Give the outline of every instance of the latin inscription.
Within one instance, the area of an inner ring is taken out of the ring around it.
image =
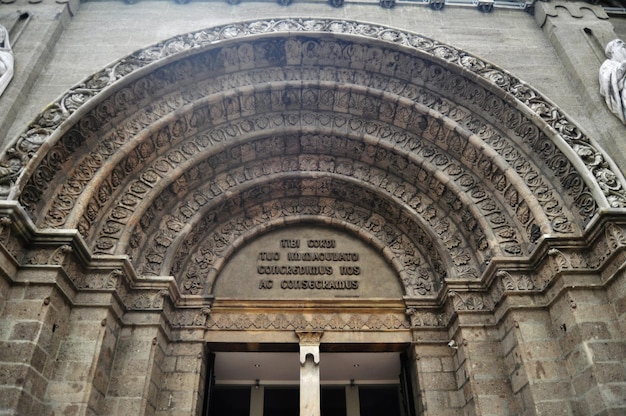
[[[258,252],[256,269],[257,275],[261,277],[258,286],[259,290],[270,290],[274,289],[289,290],[331,290],[350,291],[359,289],[359,280],[354,279],[361,274],[360,257],[359,253],[338,251],[338,242],[334,239],[280,239],[277,245],[279,250]]]
[[[290,226],[280,229],[272,230],[247,243],[233,254],[228,263],[224,265],[214,284],[214,293],[216,297],[232,299],[271,299],[294,300],[317,299],[357,298],[399,299],[404,294],[399,277],[379,250],[362,240],[341,230],[311,224],[304,226]]]

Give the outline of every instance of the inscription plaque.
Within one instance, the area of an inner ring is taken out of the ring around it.
[[[400,298],[403,293],[397,275],[379,252],[364,242],[347,233],[329,228],[296,226],[274,231],[264,235],[246,245],[233,256],[216,280],[214,291],[215,297],[242,298],[278,298],[282,299],[305,298],[351,297],[366,298]]]

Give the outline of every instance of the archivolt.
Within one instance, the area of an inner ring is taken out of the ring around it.
[[[180,36],[136,53],[103,70],[66,94],[39,117],[3,156],[4,174],[17,180],[6,197],[19,200],[41,227],[77,228],[98,254],[131,254],[141,273],[193,275],[200,253],[212,252],[211,242],[225,238],[224,230],[247,224],[238,235],[247,235],[284,215],[286,221],[330,219],[347,206],[361,215],[360,226],[381,221],[402,244],[409,244],[418,264],[428,264],[428,272],[451,278],[476,278],[490,257],[524,255],[541,234],[579,234],[590,217],[601,207],[625,207],[623,180],[603,153],[550,103],[525,84],[500,69],[463,52],[418,35],[355,22],[320,20],[303,21],[283,20],[234,24]],[[308,214],[287,209],[294,204],[306,207]],[[345,218],[336,217],[349,228],[357,226]],[[271,217],[272,206],[282,212]]]

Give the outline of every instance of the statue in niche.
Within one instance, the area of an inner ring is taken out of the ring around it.
[[[609,108],[622,122],[626,124],[626,91],[625,87],[626,75],[626,44],[620,39],[615,39],[608,43],[605,49],[605,54],[608,59],[601,65],[599,73],[600,91],[601,95],[605,98],[606,103]]]
[[[4,26],[0,25],[0,96],[2,94],[13,77],[14,67],[14,62],[13,53],[10,44],[8,31]]]

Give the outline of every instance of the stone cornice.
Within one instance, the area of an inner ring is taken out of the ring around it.
[[[72,305],[88,307],[112,307],[121,320],[124,315],[142,312],[165,314],[164,328],[175,330],[186,328],[245,331],[255,329],[291,330],[296,329],[342,330],[346,329],[367,331],[447,328],[457,315],[475,314],[499,317],[494,323],[513,309],[547,307],[572,290],[583,289],[602,289],[621,276],[626,263],[626,212],[614,210],[602,213],[591,224],[586,234],[580,238],[556,238],[544,239],[533,256],[513,263],[506,259],[494,259],[485,273],[491,274],[486,286],[448,285],[444,298],[437,303],[409,299],[393,301],[346,300],[340,303],[327,301],[259,301],[221,300],[216,302],[211,298],[181,295],[171,277],[139,278],[126,258],[111,256],[90,256],[83,240],[71,232],[60,233],[56,230],[37,230],[18,206],[10,202],[1,202],[0,207],[3,228],[1,232],[4,274],[15,284],[56,285]],[[17,259],[13,254],[15,245],[23,246]],[[411,326],[406,326],[401,317],[403,309]],[[310,318],[319,313],[327,317],[322,320]],[[251,319],[260,312],[266,319]],[[473,318],[463,318],[465,322],[471,322]],[[76,256],[84,251],[87,256]]]

